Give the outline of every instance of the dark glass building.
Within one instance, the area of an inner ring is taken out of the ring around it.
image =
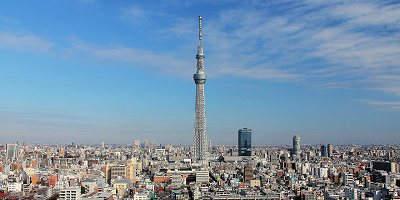
[[[321,156],[323,157],[327,157],[327,147],[324,145],[322,145],[321,148]]]
[[[252,151],[251,144],[251,129],[243,128],[244,129],[239,129],[238,134],[238,150],[239,156],[251,156]]]

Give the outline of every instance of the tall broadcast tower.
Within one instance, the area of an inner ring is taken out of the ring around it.
[[[199,41],[198,52],[196,56],[197,62],[197,71],[193,76],[196,86],[196,104],[195,108],[194,141],[194,162],[200,162],[206,160],[207,144],[206,124],[205,111],[205,105],[204,86],[207,76],[204,72],[204,59],[203,48],[201,44],[202,35],[201,28],[202,16],[199,16]]]

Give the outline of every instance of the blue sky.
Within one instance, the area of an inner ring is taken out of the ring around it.
[[[198,39],[198,16],[203,15],[203,43],[205,56],[205,71],[208,76],[205,88],[206,100],[207,134],[214,144],[237,144],[237,129],[247,127],[253,129],[253,144],[291,144],[292,137],[297,134],[301,136],[301,143],[314,144],[324,143],[341,144],[391,144],[400,142],[400,4],[395,1],[322,1],[318,0],[300,1],[237,1],[233,0],[213,1],[110,1],[78,0],[71,1],[1,1],[0,9],[0,142],[67,143],[74,141],[78,143],[93,144],[104,142],[110,144],[131,144],[134,139],[153,141],[164,144],[192,144],[194,128],[195,85],[192,76],[196,69],[196,58]]]

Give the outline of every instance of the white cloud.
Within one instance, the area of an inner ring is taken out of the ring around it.
[[[39,37],[34,35],[17,35],[12,33],[4,32],[0,32],[0,48],[19,50],[27,51],[35,53],[51,53],[55,44]]]

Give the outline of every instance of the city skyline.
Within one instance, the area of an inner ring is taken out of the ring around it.
[[[203,2],[164,1],[146,2],[102,2],[93,0],[78,0],[69,2],[26,2],[22,1],[2,2],[0,13],[0,134],[3,143],[12,143],[16,141],[34,143],[62,143],[99,144],[103,141],[109,144],[130,144],[134,139],[154,141],[163,144],[193,144],[194,96],[192,76],[197,45],[197,18],[200,14],[206,19],[203,24],[207,74],[207,135],[214,145],[237,143],[237,130],[242,127],[252,128],[253,145],[291,144],[293,135],[301,135],[301,144],[352,144],[398,144],[400,140],[400,88],[400,25],[400,4],[393,1],[378,2],[372,1],[333,1],[243,2],[239,1]]]

